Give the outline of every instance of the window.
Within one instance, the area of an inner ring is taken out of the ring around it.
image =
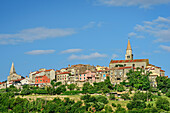
[[[117,80],[122,80],[119,78],[117,78]]]
[[[81,77],[81,74],[80,75]]]
[[[85,74],[84,75],[85,77]]]
[[[124,68],[126,65],[127,64],[124,64]]]
[[[127,56],[127,58],[130,58],[130,56]]]
[[[81,78],[80,79],[81,81]]]
[[[38,83],[38,80],[37,81]]]
[[[40,81],[42,81],[41,79]]]
[[[135,64],[131,65],[134,67],[135,67]]]
[[[85,80],[85,77],[84,78]]]

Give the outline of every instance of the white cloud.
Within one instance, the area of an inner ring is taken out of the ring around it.
[[[81,52],[83,50],[81,49],[68,49],[60,52],[63,54],[68,53],[72,53]]]
[[[107,55],[105,54],[101,54],[97,52],[96,52],[94,53],[93,53],[89,55],[79,55],[81,56],[76,55],[72,55],[67,59],[71,60],[78,59],[80,60],[85,59],[89,59],[102,58],[107,57]]]
[[[170,0],[96,0],[98,4],[101,4],[111,6],[137,6],[141,8],[149,8],[154,5],[157,5],[170,3]]]
[[[118,58],[118,55],[117,54],[113,54],[112,57],[112,59]]]
[[[152,52],[156,53],[161,53],[161,51],[155,50],[155,51]]]
[[[161,48],[169,52],[170,52],[170,46],[160,45],[160,49]]]
[[[50,54],[55,52],[55,50],[31,50],[33,51],[25,52],[25,54],[34,55],[46,54]]]
[[[22,42],[32,42],[36,40],[40,40],[49,38],[53,38],[66,36],[71,35],[76,33],[74,29],[58,29],[60,28],[51,29],[40,27],[39,28],[27,29],[23,30],[18,33],[14,34],[0,34],[0,44],[16,44]]]
[[[170,18],[158,17],[157,19],[150,21],[145,21],[144,20],[143,25],[139,25],[137,24],[134,28],[135,31],[128,34],[128,36],[136,37],[137,38],[144,38],[150,36],[148,37],[153,37],[155,38],[155,42],[170,42]]]
[[[95,27],[101,27],[103,23],[104,22],[96,22],[92,21],[90,22],[86,25],[81,28],[83,29],[87,29]]]
[[[132,32],[128,34],[129,37],[136,36],[136,33]]]

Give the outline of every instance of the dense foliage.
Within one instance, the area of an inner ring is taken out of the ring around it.
[[[127,78],[129,82],[128,84],[131,86],[136,88],[137,89],[144,90],[148,90],[150,88],[150,84],[149,77],[148,77],[150,74],[150,72],[146,72],[144,75],[144,70],[143,70],[139,68],[138,67],[136,71],[132,70],[129,71],[129,73],[127,73],[127,77],[129,78]]]
[[[169,96],[170,94],[169,95],[170,91],[170,79],[164,76],[160,76],[162,77],[157,77],[156,79],[157,83],[157,87],[160,91],[161,90],[162,93],[168,93],[165,95]]]

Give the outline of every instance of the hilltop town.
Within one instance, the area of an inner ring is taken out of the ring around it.
[[[129,39],[128,42],[125,56],[125,60],[111,60],[109,66],[110,67],[98,66],[100,65],[95,66],[82,64],[72,65],[68,65],[68,67],[58,70],[50,69],[46,69],[42,68],[37,71],[31,72],[29,73],[29,77],[24,77],[17,74],[13,62],[12,64],[9,75],[6,82],[0,82],[0,112],[15,112],[19,113],[28,112],[57,113],[101,113],[129,113],[133,112],[138,113],[155,113],[168,112],[170,109],[169,104],[170,106],[170,79],[165,75],[165,71],[161,69],[161,67],[156,66],[149,63],[149,59],[133,59],[132,50]]]
[[[63,84],[76,84],[80,87],[82,87],[84,83],[88,82],[92,84],[93,83],[103,82],[107,77],[109,77],[112,84],[114,85],[119,84],[124,81],[126,82],[127,80],[127,73],[131,70],[137,70],[137,68],[140,68],[144,70],[144,73],[149,72],[151,72],[150,76],[149,74],[150,83],[152,87],[157,87],[156,77],[165,76],[165,71],[160,68],[162,67],[156,66],[154,65],[149,63],[149,59],[133,59],[133,55],[130,40],[128,40],[127,48],[126,49],[125,60],[111,60],[109,64],[109,67],[101,66],[97,65],[97,66],[81,64],[73,65],[68,65],[68,67],[60,69],[61,70],[49,69],[45,69],[43,68],[36,71],[32,72],[29,73],[29,78],[28,76],[24,77],[20,75],[17,74],[15,70],[14,63],[12,63],[12,64],[9,75],[7,79],[7,82],[1,82],[0,85],[0,89],[8,87],[10,87],[10,85],[14,85],[15,87],[20,88],[24,85],[27,84],[31,86],[40,86],[38,87],[50,86],[51,81],[57,82],[61,82]]]

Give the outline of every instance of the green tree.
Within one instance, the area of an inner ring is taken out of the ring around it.
[[[162,90],[163,88],[164,92],[162,93],[166,93],[170,87],[170,79],[164,76],[161,76],[156,78],[157,84],[157,88],[160,90]]]
[[[169,101],[165,98],[163,98],[159,97],[156,102],[156,106],[157,108],[162,109],[168,111],[170,110],[170,105]]]
[[[110,94],[109,99],[111,100],[115,100],[115,95],[114,94]]]
[[[134,100],[136,101],[131,101],[127,104],[127,108],[130,110],[132,110],[134,108],[138,109],[142,109],[146,108],[146,105],[144,101],[138,100]]]
[[[108,113],[114,112],[113,111],[112,109],[111,106],[107,105],[103,108],[105,108],[105,112]]]
[[[125,100],[130,100],[129,94],[127,93],[123,93],[125,94],[121,94],[121,98]]]
[[[150,88],[150,83],[149,78],[150,72],[146,72],[145,74],[144,70],[143,70],[139,68],[138,67],[136,71],[132,70],[129,71],[129,73],[127,73],[127,77],[129,78],[127,78],[129,82],[128,84],[133,87],[138,88],[136,89],[147,90]]]
[[[68,84],[68,89],[73,90],[75,89],[76,85],[74,84],[70,84],[69,86]]]

